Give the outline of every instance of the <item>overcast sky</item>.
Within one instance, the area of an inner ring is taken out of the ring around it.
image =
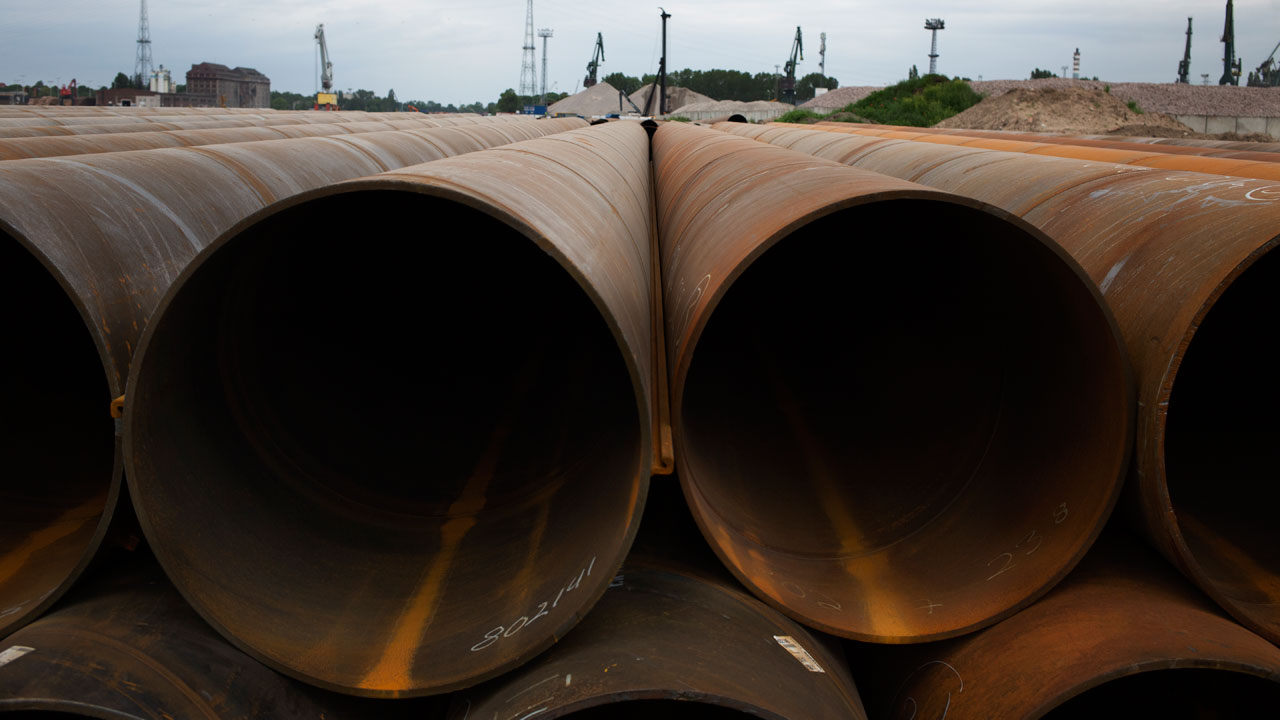
[[[939,72],[979,79],[1026,78],[1034,66],[1061,72],[1078,46],[1082,55],[1081,75],[1113,81],[1172,82],[1183,51],[1187,16],[1195,17],[1191,73],[1194,83],[1206,72],[1214,83],[1222,73],[1224,1],[1104,0],[946,0],[890,2],[806,0],[802,3],[755,0],[667,0],[670,68],[770,71],[787,59],[797,24],[803,28],[805,54],[797,75],[819,71],[819,33],[827,33],[826,71],[843,85],[885,85],[903,78],[911,64],[927,69],[930,34],[922,28],[925,17],[943,17],[947,28],[939,34]],[[193,63],[205,61],[256,68],[271,78],[272,89],[311,93],[317,88],[314,25],[324,22],[337,87],[386,92],[393,87],[399,98],[458,103],[495,100],[502,91],[520,83],[526,0],[471,0],[467,3],[417,0],[149,0],[153,62],[171,68],[178,83]],[[7,82],[66,81],[75,76],[82,85],[107,85],[118,71],[133,74],[140,0],[0,0],[0,80]],[[572,93],[579,88],[598,32],[603,33],[606,59],[600,74],[655,72],[661,48],[658,5],[627,0],[534,0],[534,28],[553,28],[548,54],[548,88]],[[1280,41],[1280,0],[1238,0],[1235,4],[1237,51],[1247,75]],[[540,83],[542,43],[537,39]]]

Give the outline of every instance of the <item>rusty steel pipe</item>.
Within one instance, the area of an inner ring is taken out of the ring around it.
[[[974,137],[958,133],[938,134],[935,129],[921,129],[917,131],[866,129],[845,122],[821,126],[822,130],[854,135],[899,140],[906,140],[1064,158],[1230,176],[1272,180],[1280,180],[1280,162],[1193,155],[1172,155],[1167,153],[1055,143],[1047,137],[1043,143],[994,136],[1004,133],[989,133],[992,137]],[[773,123],[777,125],[809,130],[815,127],[808,125]]]
[[[1165,144],[1153,147],[1150,143],[1130,142],[1122,140],[1103,140],[1063,135],[1041,133],[943,128],[924,128],[867,124],[856,126],[870,130],[880,130],[894,132],[926,132],[933,134],[1000,140],[1022,141],[1136,152],[1158,152],[1169,155],[1211,157],[1262,162],[1279,162],[1280,158],[1273,152],[1252,152],[1247,149],[1230,149],[1177,144]],[[823,122],[817,124],[825,127],[850,124]]]
[[[690,506],[716,552],[752,592],[809,626],[847,637],[891,644],[951,637],[989,624],[1029,603],[1065,575],[1089,546],[1116,501],[1131,442],[1132,396],[1121,339],[1095,287],[1062,250],[1027,224],[979,202],[707,130],[666,124],[653,137],[677,464]],[[1037,553],[1011,562],[1034,543]]]
[[[911,648],[850,648],[850,654],[872,716],[896,720],[945,717],[951,720],[1006,718],[1013,719],[1104,717],[1131,707],[1150,717],[1232,718],[1256,716],[1280,702],[1280,650],[1227,618],[1150,550],[1109,530],[1075,571],[1039,603],[995,626],[963,638]]]
[[[396,704],[355,699],[318,690],[281,676],[226,643],[189,608],[145,550],[139,550],[136,557],[119,557],[97,569],[51,613],[0,642],[0,718],[99,718],[107,720],[152,720],[156,718],[201,718],[207,720],[301,720],[385,717],[423,718],[426,709],[421,703]]]
[[[536,660],[486,684],[455,694],[449,719],[482,718],[500,720],[579,718],[769,718],[773,720],[865,720],[866,715],[843,658],[822,644],[799,625],[729,584],[659,562],[630,559],[592,612],[573,632]]]
[[[414,113],[355,113],[353,117],[330,118],[322,116],[346,114],[342,113],[314,113],[318,117],[298,116],[246,116],[222,120],[211,120],[198,117],[160,122],[109,125],[91,124],[6,128],[0,127],[0,139],[16,139],[40,137],[58,137],[88,135],[125,135],[176,130],[192,130],[229,128],[293,126],[298,127],[338,125],[352,125],[365,122],[385,122],[394,124],[425,119],[444,125],[479,119],[489,122],[512,121],[512,116],[485,117],[458,114],[448,115],[425,115]]]
[[[488,123],[487,118],[466,118],[443,121],[422,118],[344,123],[275,125],[256,127],[222,128],[58,137],[43,137],[0,139],[0,160],[24,159],[177,147],[187,147],[288,138],[355,134],[380,131]]]
[[[122,457],[107,405],[125,391],[125,378],[142,330],[162,293],[197,251],[244,217],[281,198],[343,180],[586,125],[573,119],[467,126],[97,155],[0,163],[0,284],[8,331],[23,341],[22,350],[4,354],[3,395],[12,425],[0,438],[9,469],[0,487],[0,638],[49,608],[83,570],[105,534],[120,489]]]
[[[1171,138],[1136,136],[1118,136],[1081,134],[1071,136],[1083,139],[1119,141],[1148,144],[1198,147],[1230,151],[1280,153],[1280,142],[1229,141],[1192,138]]]
[[[1120,323],[1137,376],[1139,408],[1130,508],[1152,542],[1190,578],[1239,621],[1270,640],[1280,644],[1280,560],[1270,508],[1277,496],[1268,474],[1280,463],[1280,445],[1272,441],[1278,425],[1269,408],[1280,401],[1280,382],[1266,361],[1276,353],[1275,334],[1265,331],[1266,321],[1280,306],[1276,289],[1280,255],[1272,251],[1280,240],[1280,185],[1264,181],[1139,169],[1134,167],[870,138],[850,138],[821,146],[818,155],[983,200],[1025,218],[1062,244],[1098,284]],[[771,131],[724,124],[719,129],[789,146],[815,131]]]
[[[650,471],[653,373],[650,303],[651,182],[646,132],[637,124],[619,121],[306,192],[247,218],[201,253],[167,293],[144,337],[130,376],[125,435],[128,480],[144,530],[167,573],[200,614],[237,646],[286,674],[328,689],[378,698],[436,694],[471,685],[522,664],[565,634],[604,592],[630,546],[644,502]],[[379,218],[379,241],[360,240],[369,218]],[[430,240],[418,239],[425,222],[434,229]]]

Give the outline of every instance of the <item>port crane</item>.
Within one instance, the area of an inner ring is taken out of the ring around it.
[[[1277,44],[1268,57],[1256,70],[1250,73],[1247,85],[1257,87],[1275,87],[1280,86],[1280,64],[1277,64],[1275,58],[1276,52],[1280,50],[1280,43]]]
[[[598,33],[592,58],[587,65],[587,74],[584,80],[584,88],[589,88],[594,86],[598,82],[597,77],[598,68],[599,64],[605,61],[602,33]]]
[[[794,105],[796,101],[796,79],[795,75],[797,60],[803,61],[802,36],[801,27],[797,26],[790,55],[785,65],[785,75],[781,81],[780,93],[782,102]]]
[[[1189,84],[1189,80],[1191,57],[1192,33],[1192,18],[1188,16],[1188,26],[1186,32],[1186,43],[1184,53],[1184,58],[1179,62],[1178,69],[1178,78],[1176,82],[1179,84]]]
[[[1235,52],[1234,22],[1233,15],[1233,0],[1227,0],[1224,30],[1221,40],[1224,44],[1224,72],[1219,81],[1219,85],[1239,85],[1239,80],[1241,73],[1242,60],[1237,58]]]
[[[317,110],[337,110],[337,95],[331,91],[333,84],[332,64],[329,58],[323,23],[317,25],[314,36],[317,43],[320,55],[321,76],[320,76],[322,91],[317,94],[315,108]]]

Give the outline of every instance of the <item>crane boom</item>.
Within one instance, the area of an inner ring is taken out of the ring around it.
[[[587,65],[587,74],[583,84],[586,89],[592,87],[598,82],[597,78],[598,66],[605,60],[602,33],[598,32],[593,54],[592,58]]]
[[[1186,32],[1186,44],[1184,54],[1184,58],[1179,62],[1177,83],[1182,84],[1189,84],[1189,74],[1191,59],[1192,27],[1192,18],[1188,16],[1188,26]]]
[[[1233,0],[1227,0],[1224,32],[1221,40],[1224,44],[1224,72],[1219,81],[1219,85],[1238,85],[1241,72],[1242,60],[1236,58],[1235,51],[1234,23],[1233,14]]]
[[[314,37],[317,41],[321,57],[321,84],[323,89],[326,93],[331,90],[333,83],[332,64],[329,58],[325,36],[323,23],[317,25]]]
[[[1267,58],[1257,68],[1249,74],[1248,85],[1258,87],[1275,87],[1280,86],[1280,70],[1275,61],[1275,55],[1280,49],[1280,43],[1277,43]]]
[[[796,100],[795,86],[796,82],[795,72],[798,59],[803,61],[802,36],[801,27],[797,26],[790,55],[785,67],[785,76],[781,81],[781,91],[782,101],[794,105]]]

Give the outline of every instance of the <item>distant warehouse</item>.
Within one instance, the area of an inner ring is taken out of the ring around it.
[[[146,107],[215,107],[238,108],[268,108],[270,104],[270,79],[255,69],[239,67],[233,69],[221,64],[204,62],[193,65],[186,75],[186,84],[183,92],[155,92],[170,85],[166,82],[151,82],[153,90],[127,88],[98,91],[97,105],[132,105]],[[168,70],[158,70],[167,76]]]

